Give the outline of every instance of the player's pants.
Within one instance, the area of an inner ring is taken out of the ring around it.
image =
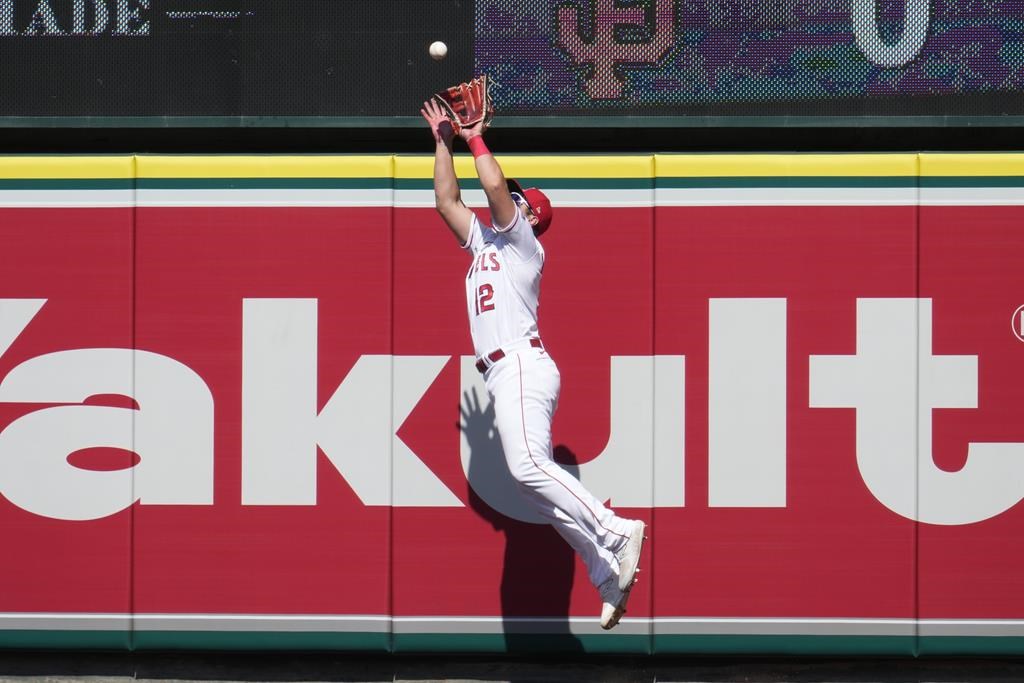
[[[597,587],[618,569],[614,554],[625,542],[630,522],[617,516],[552,459],[551,426],[560,391],[560,374],[554,362],[542,349],[529,348],[508,355],[488,369],[484,379],[495,409],[495,421],[510,472],[528,501],[581,556],[587,566],[590,581]]]

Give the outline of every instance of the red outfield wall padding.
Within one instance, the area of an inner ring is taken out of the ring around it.
[[[1017,566],[1024,486],[1024,432],[1017,417],[1024,402],[1024,279],[1020,267],[1022,208],[1006,200],[948,207],[935,202],[654,203],[654,188],[633,190],[647,199],[575,201],[567,183],[555,226],[547,235],[540,327],[546,348],[561,368],[562,392],[553,435],[556,457],[602,499],[651,525],[645,566],[624,622],[609,634],[598,629],[599,598],[569,547],[522,504],[502,463],[487,396],[473,365],[463,282],[469,260],[426,200],[336,200],[335,205],[241,206],[163,205],[17,208],[0,202],[0,526],[10,554],[0,569],[0,647],[263,648],[387,651],[744,652],[897,653],[1017,651],[1024,632],[1024,592]]]

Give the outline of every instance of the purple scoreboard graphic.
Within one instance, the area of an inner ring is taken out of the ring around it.
[[[594,0],[477,0],[475,54],[477,70],[491,74],[500,87],[495,90],[496,106],[518,114],[569,111],[596,113],[768,115],[777,114],[859,115],[864,114],[1004,114],[1024,111],[1024,0]]]

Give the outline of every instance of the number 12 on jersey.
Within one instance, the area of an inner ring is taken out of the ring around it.
[[[494,294],[494,290],[492,284],[484,283],[479,286],[476,299],[476,314],[478,315],[484,312],[494,310],[494,305],[491,301]]]

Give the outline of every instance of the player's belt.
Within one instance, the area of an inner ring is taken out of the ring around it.
[[[477,360],[476,367],[479,372],[483,373],[494,364],[506,356],[506,352],[500,348],[484,356]],[[529,339],[529,346],[536,348],[543,348],[542,341],[538,338],[534,337]]]

